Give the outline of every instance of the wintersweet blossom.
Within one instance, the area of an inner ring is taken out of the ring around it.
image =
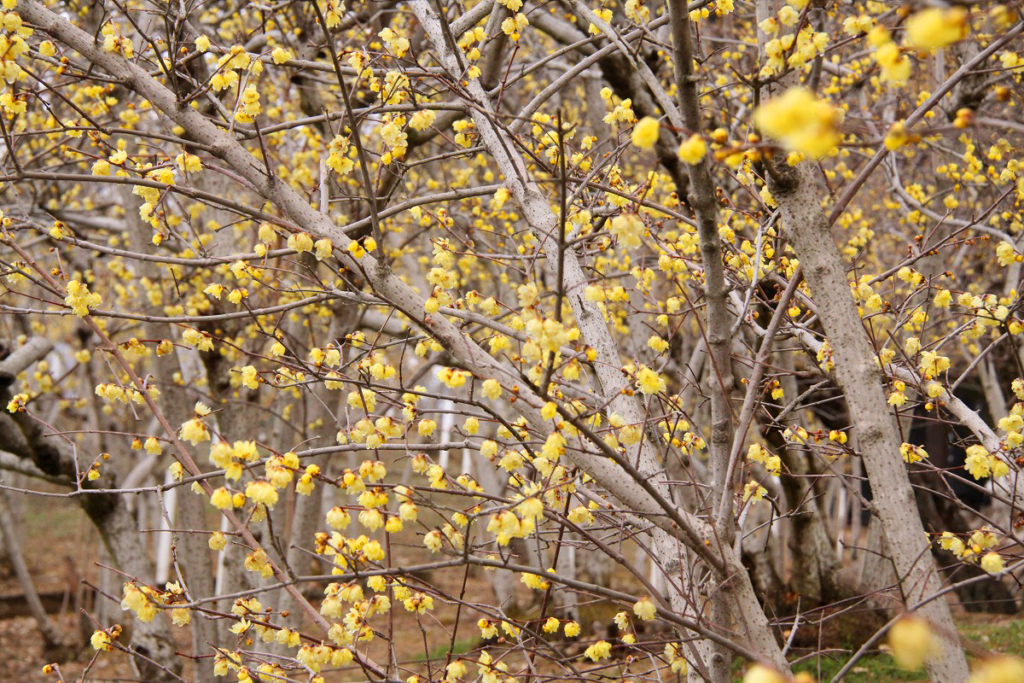
[[[660,130],[660,123],[656,118],[650,117],[643,117],[634,127],[631,136],[631,140],[633,145],[641,149],[651,149],[658,141]]]
[[[79,317],[84,317],[89,314],[90,309],[97,307],[102,301],[102,297],[98,294],[90,292],[88,284],[75,280],[70,280],[67,285],[67,295],[64,300],[67,305],[71,308],[73,313]]]
[[[707,153],[707,146],[702,136],[694,134],[682,142],[678,150],[678,156],[686,163],[690,165],[695,165],[701,162]]]
[[[910,670],[915,670],[921,668],[929,656],[935,652],[937,646],[927,621],[916,616],[906,616],[897,621],[891,628],[888,635],[888,642],[896,662],[903,668]]]
[[[814,159],[819,159],[830,153],[840,141],[841,137],[838,128],[843,119],[842,114],[828,103],[815,97],[810,91],[796,86],[785,92],[782,96],[769,100],[755,111],[755,121],[761,131],[778,141],[785,149],[803,153]]]

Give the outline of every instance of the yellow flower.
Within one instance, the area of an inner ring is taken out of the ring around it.
[[[305,473],[300,477],[296,484],[295,491],[302,495],[310,495],[315,487],[314,478],[320,474],[320,470],[318,466],[314,465],[310,465],[306,469]]]
[[[482,392],[485,397],[492,400],[495,400],[501,397],[502,393],[502,388],[500,383],[494,379],[488,379],[483,382],[482,388]]]
[[[756,664],[748,670],[743,679],[743,683],[786,683],[786,679],[775,670],[760,664]]]
[[[928,452],[922,447],[907,443],[903,443],[900,449],[901,455],[904,461],[908,464],[918,462],[924,459],[928,458]]]
[[[934,377],[946,371],[950,366],[950,361],[948,357],[941,356],[930,351],[921,351],[920,363],[919,367],[923,373],[930,377]]]
[[[187,328],[182,335],[185,342],[193,346],[200,351],[208,351],[213,349],[213,339],[209,334],[201,332],[192,328]]]
[[[655,145],[658,140],[660,132],[660,123],[656,118],[650,117],[644,117],[634,126],[631,137],[632,144],[641,149],[650,149]]]
[[[517,13],[512,17],[506,18],[501,25],[502,31],[511,38],[513,42],[517,42],[521,36],[521,32],[529,25],[529,21],[526,15],[521,13]]]
[[[910,138],[905,125],[901,120],[892,124],[884,139],[884,143],[886,148],[891,151],[896,149],[908,143]],[[901,270],[910,270],[908,267]]]
[[[636,213],[623,213],[612,219],[610,229],[611,234],[616,237],[623,248],[630,249],[637,248],[642,244],[641,239],[645,231],[645,227],[641,218]]]
[[[585,526],[592,524],[595,520],[594,515],[585,506],[580,505],[569,512],[568,518],[573,524]]]
[[[990,552],[983,556],[980,562],[981,568],[988,573],[995,574],[1004,570],[1004,562],[1002,557],[998,553]]]
[[[906,21],[905,41],[908,46],[916,48],[929,50],[944,47],[965,37],[969,28],[968,21],[968,11],[962,7],[952,8],[928,8],[916,13]]]
[[[925,620],[911,616],[906,616],[899,620],[889,631],[888,642],[894,658],[899,666],[905,669],[914,670],[921,668],[936,646],[929,626]]]
[[[653,620],[656,614],[657,609],[653,602],[648,598],[645,597],[636,602],[633,607],[633,611],[638,618],[645,621]]]
[[[1002,656],[985,660],[977,666],[968,683],[1018,683],[1024,680],[1024,660],[1016,658]]]
[[[254,118],[260,114],[262,110],[260,102],[260,95],[254,84],[249,83],[241,95],[239,102],[239,108],[235,115],[235,119],[240,122],[245,123],[251,122]]]
[[[880,80],[898,85],[906,84],[911,72],[911,63],[908,57],[900,52],[899,47],[893,42],[889,41],[881,45],[875,53],[875,58],[880,67]]]
[[[213,506],[222,510],[231,508],[233,504],[231,493],[224,487],[220,487],[212,493],[210,501]]]
[[[92,634],[90,641],[93,648],[97,651],[111,651],[113,648],[111,644],[111,640],[109,635],[106,631],[98,630]]]
[[[326,518],[327,523],[332,529],[340,531],[348,527],[351,521],[351,515],[343,508],[335,506],[327,513]]]
[[[210,434],[205,424],[197,417],[182,424],[179,433],[180,437],[194,445],[210,439]]]
[[[664,655],[671,665],[671,668],[674,673],[687,674],[688,668],[686,660],[682,654],[683,644],[667,643],[664,648]]]
[[[477,624],[481,631],[481,637],[486,640],[488,640],[498,637],[498,632],[497,627],[487,619],[480,619]]]
[[[468,376],[468,373],[448,367],[445,367],[438,371],[436,375],[439,380],[449,388],[457,388],[464,385]]]
[[[433,609],[433,600],[431,596],[418,592],[403,601],[403,605],[407,611],[422,614]]]
[[[550,587],[550,582],[544,580],[543,577],[536,574],[528,573],[521,574],[522,583],[532,590],[545,590]]]
[[[424,536],[424,545],[432,552],[438,552],[442,546],[442,536],[441,532],[437,530],[433,530]]]
[[[366,251],[357,241],[352,241],[347,245],[346,250],[356,259],[360,259],[366,255]]]
[[[242,385],[252,390],[257,390],[260,384],[259,380],[259,376],[255,367],[250,365],[242,368],[241,375]]]
[[[403,521],[414,522],[418,520],[418,508],[413,502],[403,502],[399,509],[399,516]]]
[[[810,91],[796,86],[780,96],[765,103],[755,111],[755,122],[761,131],[775,139],[787,150],[801,152],[814,159],[819,159],[830,153],[841,139],[837,128],[842,119],[841,113],[826,102],[817,99]]]
[[[202,163],[199,156],[187,153],[183,153],[178,155],[175,159],[176,164],[180,170],[189,172],[190,173],[199,173],[202,169]]]
[[[331,240],[326,238],[318,239],[314,244],[315,256],[318,260],[323,260],[331,255],[333,248],[333,244]]]
[[[702,136],[695,134],[682,142],[678,150],[678,156],[686,163],[690,165],[696,165],[705,157],[707,150],[707,146]]]
[[[312,237],[306,232],[290,234],[287,240],[287,247],[294,250],[298,253],[303,253],[312,251],[314,244]]]
[[[583,656],[588,658],[595,662],[610,656],[611,644],[602,640],[593,644],[586,649]]]
[[[84,317],[89,314],[89,309],[94,308],[100,304],[102,300],[101,296],[90,292],[87,284],[79,282],[78,280],[71,280],[67,285],[67,290],[68,294],[64,300],[67,305],[72,308],[73,313],[79,317]]]
[[[218,551],[223,550],[227,543],[226,537],[223,533],[218,531],[213,533],[208,541],[208,545],[211,550]]]
[[[573,638],[578,636],[581,630],[580,626],[576,621],[572,621],[565,624],[564,628],[564,632],[566,637]]]
[[[246,488],[245,493],[246,497],[269,508],[273,508],[278,501],[278,492],[272,484],[264,480],[258,480],[249,484]]]
[[[542,519],[544,508],[542,501],[535,497],[530,497],[519,503],[516,507],[516,511],[523,519]]]
[[[966,455],[964,467],[977,480],[987,477],[991,474],[991,466],[993,458],[984,447],[979,444],[975,444],[966,448]]]
[[[460,659],[456,659],[449,664],[446,668],[447,674],[447,679],[449,681],[465,677],[467,672],[467,668],[464,662]]]
[[[271,56],[274,63],[279,65],[284,63],[291,59],[292,59],[292,54],[285,48],[279,46],[271,52]]]
[[[7,405],[8,412],[12,413],[23,412],[26,410],[26,406],[30,398],[28,394],[24,393],[19,393],[12,398]]]
[[[201,52],[205,52],[209,50],[211,43],[209,38],[205,35],[201,35],[195,40],[195,44],[197,51]]]
[[[642,366],[636,376],[636,385],[640,392],[647,395],[664,392],[667,389],[665,381],[655,370]]]

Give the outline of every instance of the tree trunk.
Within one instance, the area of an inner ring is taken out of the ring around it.
[[[784,228],[800,260],[807,282],[816,298],[818,312],[833,351],[836,377],[844,391],[858,437],[866,472],[875,495],[874,501],[899,579],[903,602],[911,606],[941,590],[941,581],[930,559],[929,544],[918,514],[913,492],[900,452],[901,442],[889,413],[875,356],[851,293],[842,258],[831,236],[826,216],[821,207],[811,165],[803,162],[794,167],[776,163],[769,186],[780,207]],[[939,598],[921,607],[918,612],[927,619],[944,644],[943,650],[927,663],[929,673],[939,681],[963,681],[968,677],[967,665],[947,603]]]

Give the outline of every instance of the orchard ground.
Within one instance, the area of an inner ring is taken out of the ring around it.
[[[86,672],[88,682],[134,680],[128,659],[114,654],[96,654],[81,634],[93,629],[87,616],[72,613],[74,580],[98,587],[102,569],[97,566],[98,535],[76,502],[51,498],[27,497],[21,511],[25,557],[41,595],[66,594],[66,607],[55,617],[65,634],[79,633],[76,657],[59,665],[66,681],[77,681]],[[482,645],[475,611],[463,609],[453,637],[456,607],[439,601],[433,614],[423,617],[425,630],[418,629],[409,619],[396,620],[396,638],[409,658],[400,664],[424,673],[432,669],[438,678],[447,658],[470,654]],[[0,638],[5,656],[0,659],[0,681],[52,681],[40,672],[46,662],[37,629],[29,616],[0,618]],[[953,609],[961,637],[971,644],[995,654],[1024,655],[1024,616],[973,614]],[[889,681],[928,681],[926,673],[902,671],[882,648],[862,658],[843,680],[853,683],[881,683]],[[849,635],[832,631],[828,637],[833,641],[816,656],[798,661],[793,670],[810,672],[820,680],[829,681],[845,664],[855,643],[849,641]],[[607,638],[606,627],[620,607],[596,599],[580,605],[583,619],[593,636],[566,650],[579,657],[586,644],[599,636]],[[466,580],[466,594],[481,602],[493,601],[491,585],[480,568],[472,567]],[[465,568],[457,568],[433,573],[431,582],[446,592],[460,594]],[[0,602],[16,604],[21,592],[16,579],[6,570],[0,577]],[[357,668],[339,672],[324,672],[327,683],[364,680]],[[190,647],[187,627],[175,630],[179,652],[188,652]],[[612,582],[627,585],[628,577],[612,575]],[[612,672],[606,668],[594,672],[594,681]],[[737,661],[735,681],[742,679],[742,663]],[[131,613],[124,613],[122,623],[130,623]],[[672,681],[672,674],[662,669],[661,675]],[[602,664],[614,667],[616,659]],[[489,649],[493,652],[501,649],[500,645]],[[183,676],[190,681],[187,667]],[[529,593],[523,588],[521,598]],[[794,662],[801,654],[795,651]]]

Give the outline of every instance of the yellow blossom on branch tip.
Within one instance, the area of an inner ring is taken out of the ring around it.
[[[201,442],[206,441],[210,439],[210,432],[200,418],[195,418],[182,424],[180,429],[179,436],[184,440],[196,445]]]
[[[249,365],[242,368],[241,373],[241,379],[243,386],[244,386],[251,390],[257,390],[260,385],[260,378],[258,372],[254,366]]]
[[[889,82],[897,86],[906,84],[911,74],[911,62],[908,56],[903,53],[895,42],[889,41],[880,45],[875,53],[875,58],[880,68],[880,81]]]
[[[653,620],[657,612],[657,608],[651,599],[645,597],[636,602],[633,607],[633,611],[638,618],[645,621]]]
[[[290,51],[282,47],[278,46],[271,52],[271,56],[274,63],[279,65],[282,64],[293,58]]]
[[[915,13],[906,22],[905,41],[907,45],[914,48],[930,50],[944,47],[965,37],[969,31],[968,10],[963,7],[940,8],[936,7],[930,7]]]
[[[106,631],[98,630],[92,634],[90,641],[94,650],[99,651],[110,651],[113,649],[111,642],[110,636]]]
[[[12,413],[23,412],[26,410],[26,406],[30,398],[28,394],[24,393],[19,393],[12,398],[7,405],[8,412]]]
[[[657,143],[660,132],[660,123],[656,118],[650,117],[643,117],[634,127],[631,136],[631,141],[633,145],[641,149],[647,150],[652,148]]]
[[[611,644],[604,640],[600,640],[587,648],[584,653],[584,657],[588,658],[595,662],[609,657],[611,650]]]
[[[667,388],[665,381],[656,371],[642,365],[636,376],[636,386],[641,393],[647,395],[664,392]]]
[[[619,239],[621,246],[628,249],[639,247],[642,243],[641,239],[645,231],[645,226],[642,219],[636,213],[622,213],[611,220],[610,232]]]
[[[89,291],[88,285],[77,280],[70,280],[67,285],[67,295],[64,300],[66,304],[70,307],[75,315],[79,317],[84,317],[89,314],[89,310],[99,305],[103,301],[100,295]]]
[[[998,553],[991,552],[984,555],[980,562],[981,568],[985,571],[991,574],[996,574],[1002,572],[1005,567],[1003,559]]]
[[[277,490],[270,482],[263,480],[257,480],[247,485],[245,492],[246,497],[257,503],[265,505],[268,508],[273,508],[278,501],[279,496]]]
[[[466,382],[469,373],[445,366],[436,373],[437,378],[447,387],[453,389],[463,386]]]
[[[222,510],[231,508],[233,504],[231,494],[225,487],[221,487],[214,490],[210,499],[211,504],[215,507]]]
[[[795,86],[781,96],[770,100],[759,107],[755,113],[755,123],[762,132],[778,141],[784,149],[803,153],[814,159],[819,159],[829,154],[841,140],[838,128],[842,121],[842,113],[804,88]]]
[[[707,146],[702,136],[694,134],[682,142],[678,150],[678,156],[686,163],[690,165],[695,165],[701,162],[707,153]]]

